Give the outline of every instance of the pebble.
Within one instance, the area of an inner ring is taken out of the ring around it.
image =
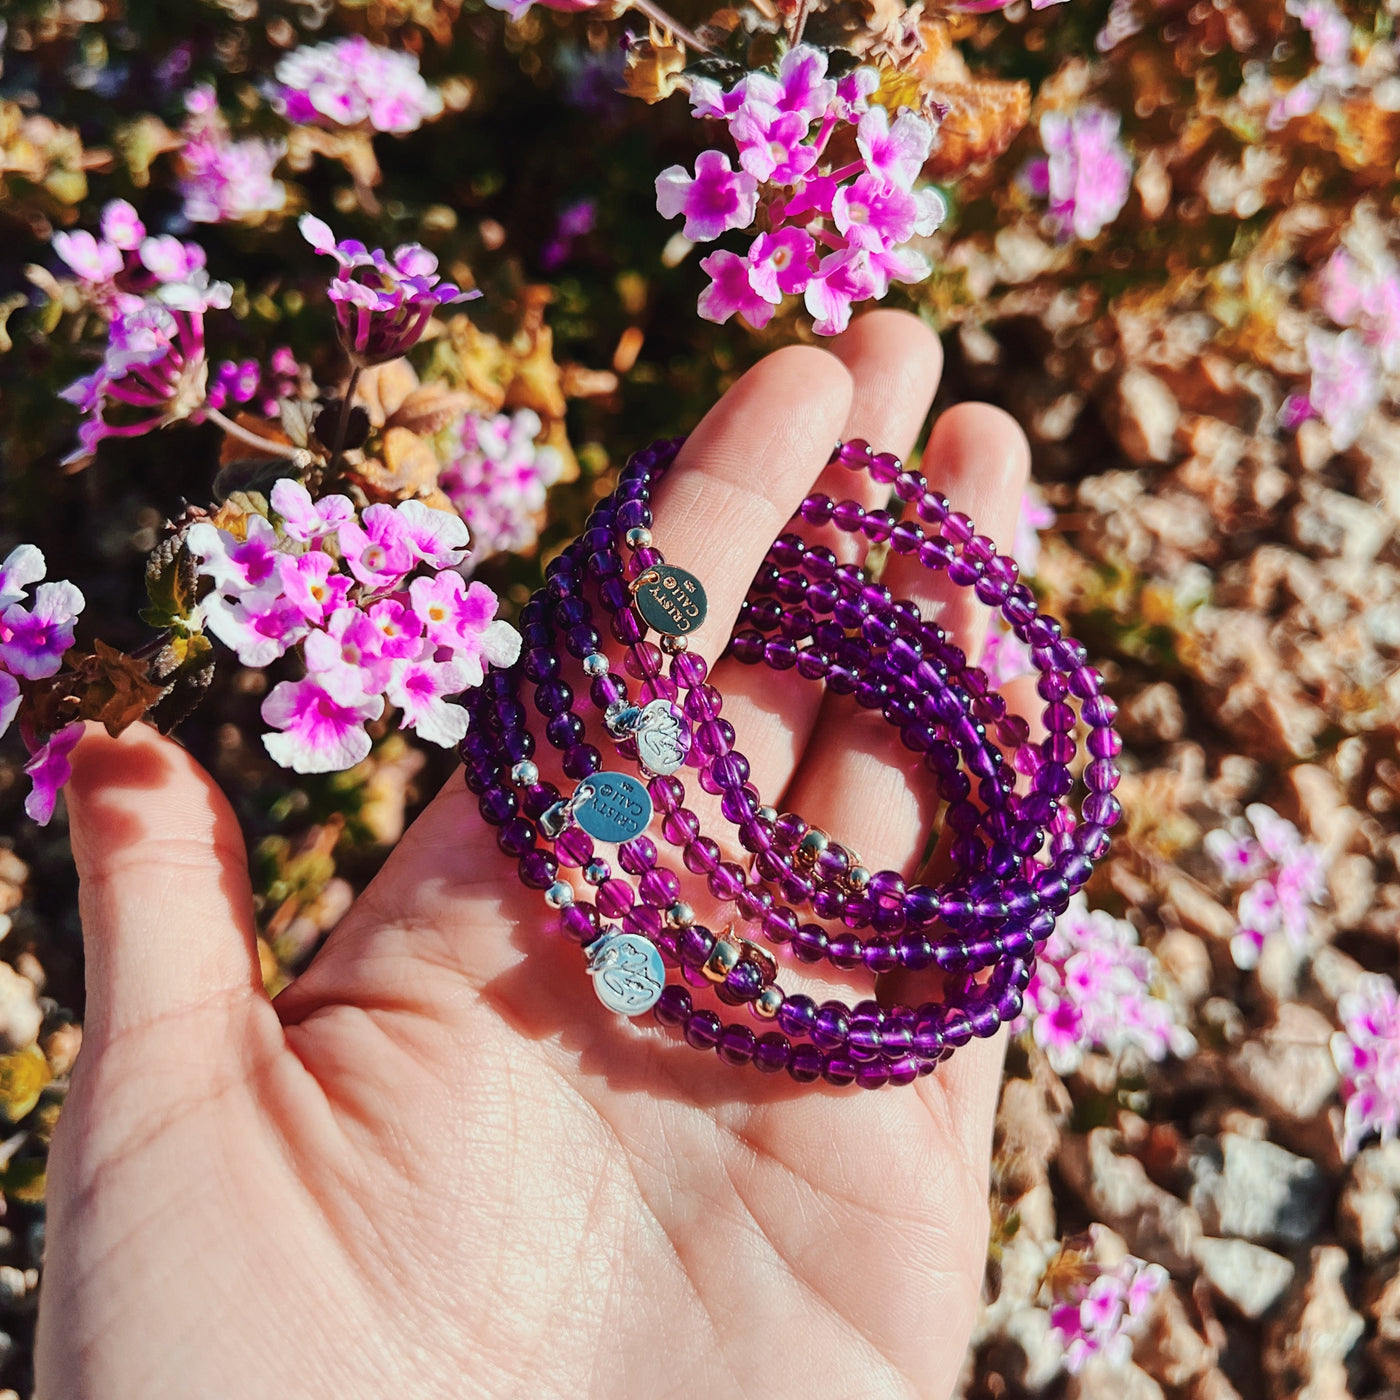
[[[1350,1400],[1345,1359],[1364,1333],[1364,1319],[1351,1307],[1344,1284],[1348,1260],[1345,1250],[1335,1245],[1320,1245],[1311,1249],[1307,1274],[1296,1284],[1281,1313],[1266,1327],[1262,1361],[1270,1400]]]
[[[1284,1294],[1294,1277],[1295,1267],[1290,1261],[1271,1251],[1242,1239],[1222,1239],[1206,1237],[1198,1241],[1197,1256],[1204,1276],[1218,1293],[1249,1319],[1257,1319],[1267,1312]]]
[[[1357,1249],[1368,1264],[1378,1262],[1400,1248],[1400,1139],[1364,1149],[1356,1158],[1338,1204],[1337,1218],[1338,1232],[1343,1240]]]
[[[22,1049],[34,1043],[42,1026],[43,1014],[38,1002],[34,984],[5,962],[0,962],[0,1053]]]
[[[1190,1168],[1194,1181],[1189,1198],[1207,1232],[1259,1242],[1305,1243],[1316,1237],[1326,1211],[1326,1181],[1317,1164],[1272,1143],[1226,1132],[1219,1140],[1201,1139],[1191,1158]]]

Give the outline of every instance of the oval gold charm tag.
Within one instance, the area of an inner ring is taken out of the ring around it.
[[[698,579],[687,571],[666,564],[648,572],[636,588],[633,602],[650,628],[662,634],[676,636],[688,635],[703,623],[707,608],[705,591]]]

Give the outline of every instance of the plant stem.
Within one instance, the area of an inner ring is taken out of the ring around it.
[[[337,421],[330,459],[326,474],[327,479],[334,480],[338,473],[345,439],[353,406],[354,395],[362,370],[360,365],[354,364],[345,391]]]
[[[790,42],[791,46],[795,47],[801,42],[810,11],[810,5],[809,0],[801,0],[794,18]]]
[[[689,47],[701,53],[709,54],[714,51],[699,39],[696,35],[669,15],[653,0],[632,0],[632,7],[664,29],[668,30]]]
[[[217,409],[207,407],[204,411],[206,417],[215,423],[227,434],[272,455],[286,458],[302,464],[306,457],[306,450],[290,444],[284,444],[250,431],[227,417]]]

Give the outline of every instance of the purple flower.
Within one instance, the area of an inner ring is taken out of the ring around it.
[[[812,235],[803,229],[788,227],[773,233],[760,234],[751,245],[748,256],[750,282],[762,297],[776,305],[783,294],[802,294],[810,280],[812,263],[816,246]]]
[[[565,463],[556,448],[536,442],[543,424],[534,411],[522,408],[511,415],[465,414],[452,454],[440,474],[438,483],[466,522],[471,535],[472,552],[467,564],[472,568],[493,554],[528,550],[537,542],[539,519],[545,507],[547,491],[561,476]]]
[[[1343,327],[1354,327],[1377,353],[1383,366],[1389,371],[1400,369],[1400,268],[1390,256],[1373,257],[1365,264],[1345,248],[1339,248],[1332,255],[1319,277],[1322,306],[1327,315]]]
[[[1012,1027],[1017,1033],[1028,1028],[1058,1074],[1070,1073],[1080,1065],[1087,1048],[1100,1048],[1114,1055],[1133,1053],[1157,1062],[1172,1054],[1183,1058],[1195,1052],[1195,1039],[1178,1020],[1171,1003],[1158,994],[1159,968],[1153,953],[1139,945],[1133,925],[1101,911],[1090,911],[1080,894],[1060,918],[1041,955],[1026,993],[1026,1011]]]
[[[812,46],[799,44],[788,50],[781,59],[776,77],[761,73],[749,74],[737,87],[743,92],[738,110],[747,105],[760,104],[783,114],[797,115],[802,119],[804,136],[810,123],[824,116],[837,100],[837,84],[826,77],[828,57],[825,52]],[[725,113],[734,120],[735,112]]]
[[[101,217],[101,231],[103,239],[117,248],[126,251],[132,251],[139,247],[146,233],[145,227],[134,207],[124,199],[110,201],[104,206]]]
[[[913,234],[919,213],[918,205],[912,193],[873,175],[867,174],[839,188],[833,197],[832,216],[837,229],[846,237],[848,246],[876,250],[907,241]]]
[[[449,703],[446,698],[481,682],[465,664],[455,659],[444,662],[425,658],[400,660],[393,663],[385,693],[388,701],[402,711],[401,727],[414,729],[419,736],[444,748],[460,743],[468,728],[468,712],[460,705]]]
[[[24,769],[31,780],[32,788],[25,802],[25,809],[28,816],[39,825],[46,825],[52,817],[59,791],[71,777],[71,766],[69,756],[83,734],[84,724],[80,721],[70,724],[50,735],[45,743],[35,751]]]
[[[315,45],[300,47],[285,55],[276,66],[275,75],[280,87],[275,98],[279,108],[292,123],[370,129],[384,133],[405,134],[442,113],[442,97],[421,78],[416,56],[376,46],[359,35]]]
[[[403,245],[394,251],[392,259],[381,249],[370,251],[355,239],[336,242],[329,226],[314,216],[304,215],[298,223],[302,234],[316,251],[336,259],[340,266],[329,289],[342,345],[359,365],[373,365],[401,357],[418,342],[435,311],[443,305],[474,299],[480,291],[462,292],[452,283],[439,283],[436,256],[416,243]]]
[[[483,662],[501,666],[513,664],[520,651],[520,635],[508,624],[494,620],[497,607],[497,596],[483,584],[474,582],[467,586],[456,573],[443,573],[434,578],[414,580],[410,587],[413,613],[422,621],[429,638],[439,646],[449,648],[466,666],[470,685],[480,685],[483,673]]]
[[[1361,974],[1354,989],[1338,998],[1338,1015],[1343,1028],[1331,1038],[1331,1052],[1342,1078],[1341,1093],[1344,1103],[1344,1156],[1354,1157],[1364,1139],[1377,1132],[1383,1142],[1395,1138],[1400,1118],[1400,997],[1392,980],[1383,974]]]
[[[1132,162],[1119,137],[1121,123],[1119,115],[1101,107],[1085,106],[1071,112],[1049,111],[1041,117],[1039,131],[1048,159],[1033,164],[1028,174],[1033,188],[1042,188],[1048,198],[1050,216],[1062,235],[1086,240],[1094,238],[1118,216],[1126,203],[1131,185]]]
[[[298,556],[278,555],[278,572],[283,595],[296,609],[307,623],[320,626],[345,602],[353,581],[337,571],[337,563],[330,555],[320,551],[312,551]]]
[[[53,676],[61,668],[63,656],[72,645],[76,620],[86,604],[80,590],[69,581],[39,584],[32,609],[19,602],[11,603],[0,615],[0,665],[13,676],[34,680]]]
[[[707,149],[697,157],[695,177],[690,176],[680,164],[670,167],[656,178],[657,209],[665,218],[685,215],[684,236],[692,241],[710,241],[729,230],[745,228],[752,223],[757,209],[758,180],[746,171],[734,171],[727,156],[717,151]]]
[[[100,241],[89,231],[80,229],[70,232],[56,232],[51,239],[53,248],[74,273],[92,289],[102,288],[112,283],[125,266],[125,258],[121,248],[105,240]]]
[[[986,636],[978,664],[998,690],[1011,680],[1035,673],[1030,648],[1011,631],[993,627]]]

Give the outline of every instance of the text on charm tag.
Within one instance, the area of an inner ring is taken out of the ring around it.
[[[703,623],[707,609],[706,593],[699,580],[687,571],[666,564],[645,572],[634,587],[634,603],[646,623],[658,633],[675,636],[689,635]]]
[[[635,1016],[650,1010],[660,998],[665,984],[665,970],[659,950],[645,937],[612,930],[586,946],[587,970],[593,980],[595,992],[606,1007],[617,1014]]]
[[[642,833],[651,822],[653,805],[645,785],[626,774],[599,772],[585,779],[571,800],[573,820],[595,840],[613,844],[621,844]]]

